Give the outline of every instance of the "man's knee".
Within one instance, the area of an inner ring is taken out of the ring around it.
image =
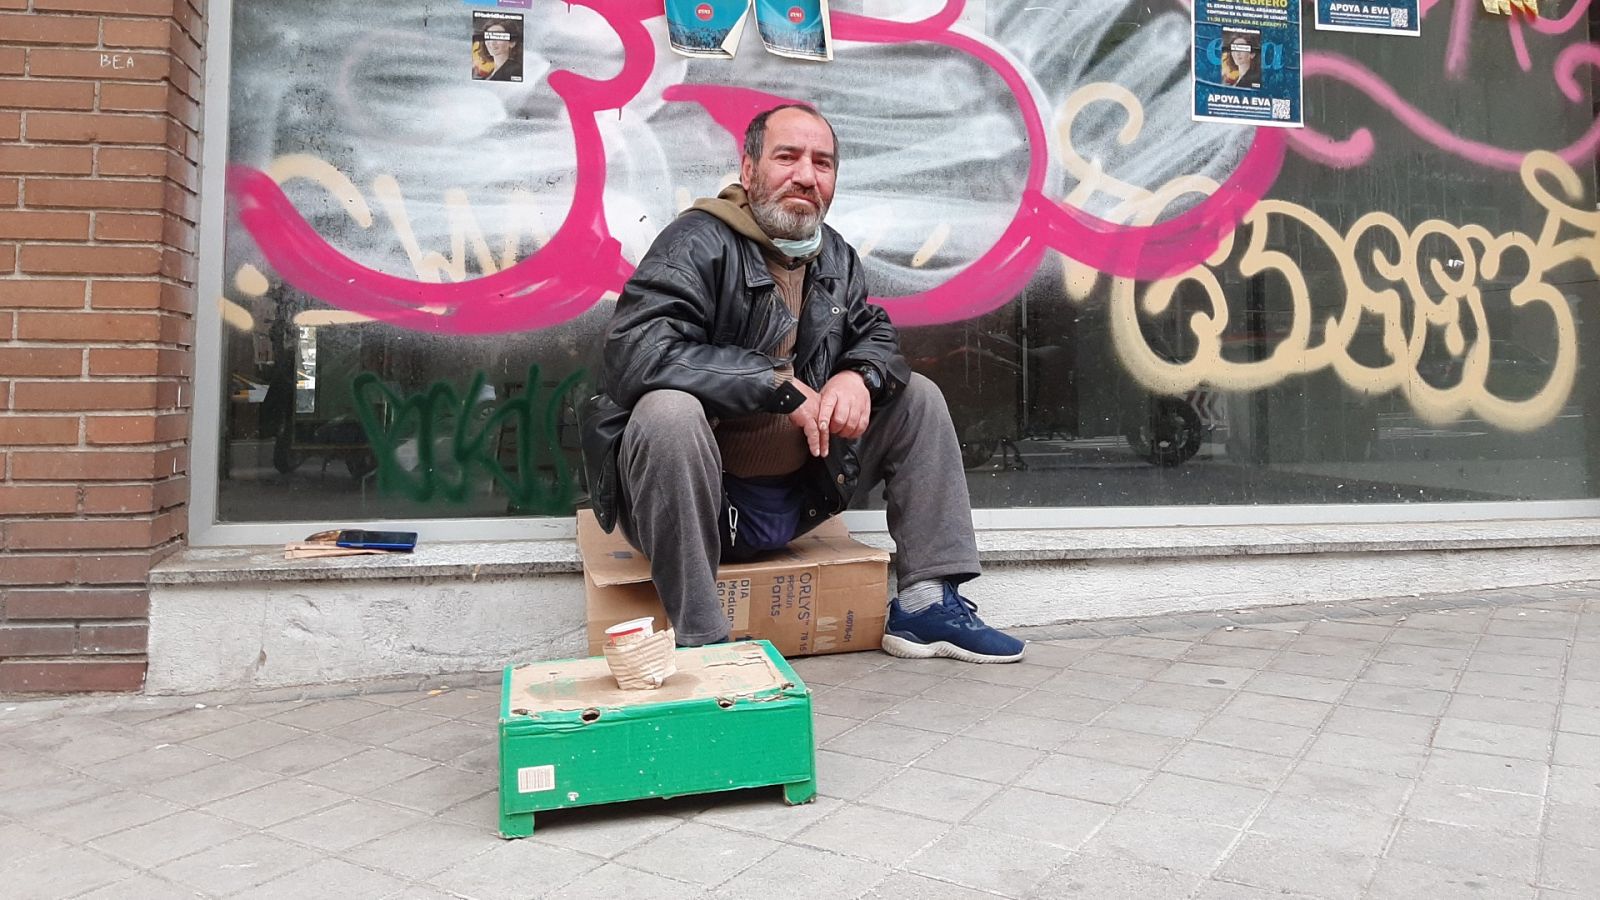
[[[918,373],[912,373],[905,387],[895,402],[904,404],[905,413],[915,421],[944,420],[949,418],[948,407],[941,390],[933,381]]]
[[[671,390],[658,390],[644,394],[634,407],[623,436],[624,453],[645,450],[650,453],[687,454],[694,458],[702,458],[714,442],[701,402],[689,393]]]

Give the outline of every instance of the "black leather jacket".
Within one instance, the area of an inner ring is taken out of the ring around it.
[[[610,532],[618,513],[617,452],[632,406],[648,391],[663,389],[686,391],[700,399],[708,417],[737,418],[765,410],[775,394],[775,370],[784,360],[770,354],[795,320],[779,296],[758,244],[738,234],[710,213],[690,210],[663,230],[622,292],[605,335],[599,394],[586,403],[582,440],[593,509],[600,525]],[[796,377],[818,391],[832,374],[864,363],[875,368],[883,385],[873,398],[874,408],[893,400],[909,380],[910,368],[900,353],[896,330],[882,309],[866,302],[865,272],[855,252],[836,231],[824,225],[823,248],[808,270],[793,362]],[[801,534],[847,507],[855,492],[859,467],[855,442],[832,436],[827,459],[810,459],[804,470]]]

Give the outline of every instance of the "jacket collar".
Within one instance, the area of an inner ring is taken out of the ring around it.
[[[810,264],[809,278],[838,280],[845,278],[845,263],[842,250],[844,243],[842,238],[829,226],[823,223],[824,235],[821,252]],[[734,238],[739,248],[746,287],[752,288],[769,286],[774,283],[759,243],[734,232]],[[722,227],[729,228],[724,222]]]

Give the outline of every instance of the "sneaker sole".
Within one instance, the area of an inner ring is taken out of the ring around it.
[[[981,664],[1011,663],[1021,661],[1026,650],[1010,656],[985,655],[973,652],[950,643],[941,641],[928,644],[917,643],[891,634],[885,634],[881,643],[883,651],[895,657],[909,659],[948,658],[968,663]]]

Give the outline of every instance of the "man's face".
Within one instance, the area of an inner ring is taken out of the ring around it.
[[[793,240],[808,239],[820,226],[831,203],[835,185],[836,152],[829,126],[814,115],[800,109],[783,109],[768,118],[761,158],[755,161],[747,156],[741,159],[741,183],[745,187],[756,222],[770,237]]]

